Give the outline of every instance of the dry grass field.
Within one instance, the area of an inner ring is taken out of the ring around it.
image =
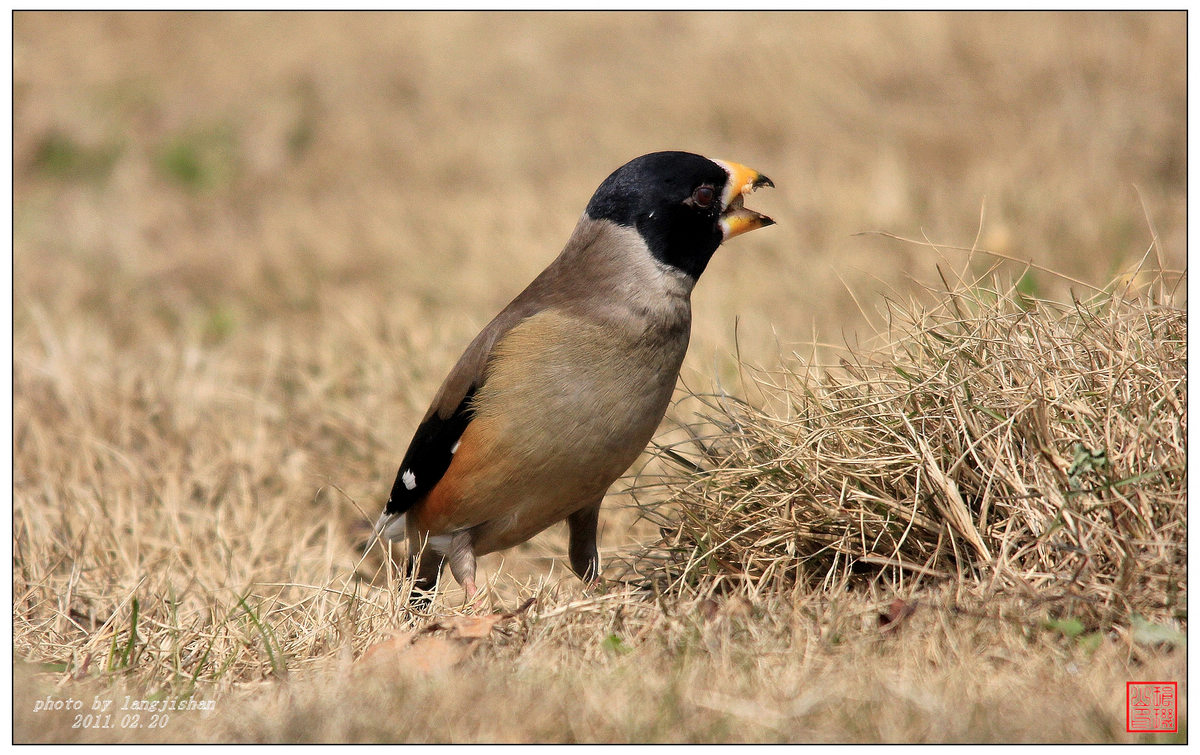
[[[1187,740],[1186,45],[1185,14],[125,14],[19,13],[14,16],[13,559],[14,740],[21,742],[1182,742]],[[481,563],[484,605],[468,612],[453,584],[425,611],[408,610],[401,578],[365,541],[412,431],[439,382],[470,338],[558,252],[598,182],[627,159],[657,149],[684,149],[751,165],[777,183],[753,203],[779,223],[721,249],[694,293],[695,323],[681,388],[656,446],[610,495],[600,534],[607,579],[589,591],[565,567],[565,536],[557,529]],[[1177,734],[1126,734],[1126,681],[1178,681],[1180,722]]]

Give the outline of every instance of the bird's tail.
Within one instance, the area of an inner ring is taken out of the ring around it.
[[[378,540],[389,541],[400,541],[406,538],[406,514],[395,514],[384,511],[374,525],[372,536],[366,548],[368,552]]]

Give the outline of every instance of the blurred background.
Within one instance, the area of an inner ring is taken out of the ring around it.
[[[40,296],[39,278],[104,273],[107,285],[134,287],[149,279],[168,308],[156,320],[197,304],[228,308],[235,325],[280,315],[345,292],[382,306],[412,299],[433,319],[466,314],[478,326],[558,252],[595,186],[615,167],[648,150],[682,149],[745,163],[770,175],[779,187],[755,199],[780,225],[727,246],[697,293],[699,334],[713,328],[728,340],[734,313],[746,318],[747,333],[772,324],[788,342],[836,332],[859,317],[850,290],[871,310],[872,292],[930,274],[933,252],[855,233],[882,230],[948,245],[980,245],[1099,283],[1140,259],[1156,226],[1168,264],[1181,268],[1185,257],[1186,79],[1185,14],[630,13],[144,14],[19,13],[14,18],[15,213],[19,294]]]
[[[699,391],[734,373],[735,325],[742,357],[765,365],[812,342],[850,343],[882,321],[885,296],[906,297],[939,281],[937,270],[984,272],[993,259],[871,235],[880,230],[949,247],[977,245],[1099,285],[1139,264],[1183,270],[1186,258],[1186,15],[1182,13],[120,13],[15,13],[14,18],[14,352],[18,505],[155,496],[184,501],[310,500],[323,481],[338,485],[373,517],[417,420],[444,375],[473,334],[559,252],[594,189],[610,171],[645,151],[681,149],[751,165],[776,181],[750,203],[779,222],[722,248],[694,294],[696,321],[684,378]],[[1069,283],[1035,271],[1022,284],[1029,293],[1061,296]]]

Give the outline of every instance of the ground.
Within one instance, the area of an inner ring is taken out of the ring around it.
[[[14,15],[13,513],[14,737],[17,741],[1152,741],[1186,741],[1186,718],[1175,736],[1125,733],[1126,681],[1176,680],[1186,701],[1185,639],[1159,619],[1139,635],[1129,617],[1105,627],[1072,625],[1033,596],[994,591],[972,574],[949,579],[884,576],[872,583],[653,592],[617,581],[660,532],[638,518],[630,496],[656,467],[644,458],[609,499],[600,538],[610,581],[587,589],[565,569],[565,536],[559,529],[483,562],[486,602],[460,623],[461,593],[450,587],[427,614],[409,613],[377,554],[361,560],[365,526],[377,516],[409,437],[441,379],[472,335],[559,251],[597,183],[632,156],[682,148],[760,169],[777,184],[753,203],[779,223],[720,249],[694,294],[695,326],[680,390],[741,392],[745,366],[837,364],[839,351],[888,328],[889,304],[999,263],[1025,294],[1066,302],[1116,278],[1127,283],[1186,269],[1186,14],[1123,14],[126,14],[20,13]],[[67,699],[122,705],[130,701],[212,701],[206,711],[124,711],[107,728],[51,706]],[[663,430],[692,420],[682,401]]]

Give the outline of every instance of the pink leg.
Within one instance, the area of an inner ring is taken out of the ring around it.
[[[469,531],[464,530],[454,535],[447,553],[447,557],[453,576],[463,586],[466,596],[466,602],[471,602],[477,591],[475,579],[476,571],[476,560],[472,545]]]

